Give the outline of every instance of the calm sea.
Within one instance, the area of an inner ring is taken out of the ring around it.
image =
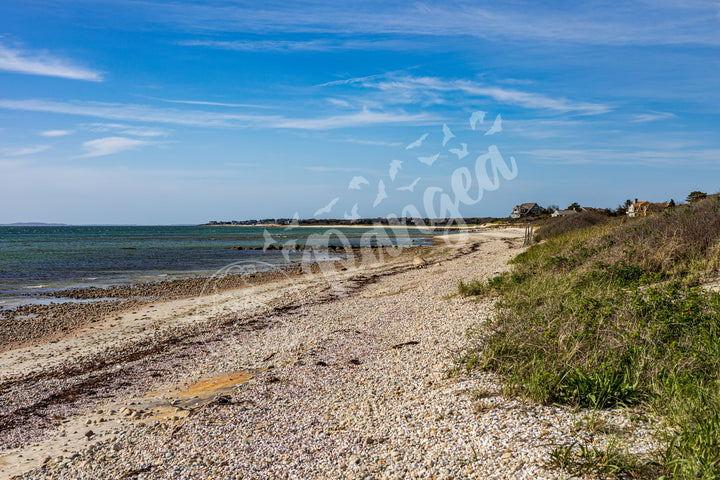
[[[232,247],[263,247],[269,234],[280,245],[293,240],[303,246],[309,237],[322,235],[329,230],[322,228],[306,228],[223,226],[0,226],[0,309],[33,300],[19,297],[27,293],[39,295],[46,291],[72,287],[99,286],[161,280],[196,275],[209,275],[234,262],[257,262],[266,266],[286,262],[279,251],[233,250]],[[359,245],[363,236],[374,237],[373,233],[386,234],[394,244],[408,245],[424,243],[428,235],[417,231],[399,235],[390,230],[372,229],[338,228],[330,238],[329,245],[341,245],[340,236],[344,236],[352,245]],[[290,260],[302,260],[302,253],[293,253]],[[312,246],[323,242],[311,239]],[[380,239],[377,243],[389,243]]]

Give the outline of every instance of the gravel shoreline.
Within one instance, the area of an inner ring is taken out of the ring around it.
[[[309,273],[317,273],[324,267],[317,262],[305,263],[304,267],[298,259],[288,264],[279,264],[273,269],[244,274],[232,273],[238,270],[231,270],[224,276],[211,275],[127,285],[76,288],[53,291],[42,294],[48,301],[58,300],[50,304],[28,304],[5,310],[0,310],[0,352],[21,346],[32,345],[62,337],[81,327],[94,323],[113,313],[168,300],[196,297],[206,294],[209,286],[215,291],[222,291],[277,282]],[[381,252],[376,248],[366,249],[354,248],[347,250],[334,248],[328,254],[348,256],[344,260],[329,262],[339,268],[352,268],[358,263],[372,263],[372,257],[388,256],[386,252]],[[401,257],[410,258],[426,247],[412,246],[403,248]],[[253,262],[259,262],[262,269],[267,267],[261,258],[239,264],[244,268],[253,268]],[[87,303],[67,302],[66,299],[86,301],[91,300]],[[328,253],[319,251],[320,257]],[[37,294],[25,294],[36,298]]]
[[[581,428],[589,412],[523,402],[501,396],[503,382],[494,375],[462,372],[450,376],[456,357],[467,344],[466,331],[492,315],[493,304],[455,296],[458,281],[489,277],[508,269],[507,261],[520,252],[522,230],[471,235],[471,243],[460,248],[434,247],[425,257],[427,265],[407,257],[328,275],[328,279],[289,278],[283,285],[256,286],[248,298],[232,292],[219,295],[211,304],[169,303],[125,320],[135,327],[149,321],[161,340],[166,326],[174,340],[155,351],[143,350],[133,358],[132,347],[148,336],[147,330],[131,333],[126,326],[108,343],[126,341],[114,363],[105,350],[66,356],[59,364],[38,355],[32,360],[0,355],[7,373],[1,380],[0,477],[39,478],[561,478],[566,475],[546,465],[553,447],[581,440],[602,446],[611,436]],[[657,448],[648,421],[633,417],[631,412],[619,410],[595,413],[627,449],[648,455]],[[74,343],[51,345],[61,357],[66,347],[87,347],[95,334],[88,332]],[[70,371],[84,360],[91,367]],[[113,330],[109,324],[102,324],[103,335]],[[192,334],[178,335],[179,327]]]

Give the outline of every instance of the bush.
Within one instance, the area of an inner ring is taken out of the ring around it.
[[[714,197],[655,216],[619,224],[605,223],[550,236],[546,242],[533,246],[514,259],[512,272],[479,284],[483,292],[494,291],[500,294],[496,314],[479,349],[472,357],[474,366],[500,373],[508,379],[510,390],[545,403],[566,403],[595,409],[639,404],[664,416],[671,427],[661,462],[666,473],[678,478],[720,478],[720,298],[720,294],[698,288],[689,276],[716,275],[720,246],[720,200]]]
[[[603,224],[609,221],[608,217],[589,211],[585,211],[578,213],[563,217],[559,217],[551,218],[546,225],[540,227],[535,237],[535,241],[540,241],[563,234],[576,231]]]

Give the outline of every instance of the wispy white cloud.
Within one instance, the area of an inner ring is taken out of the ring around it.
[[[154,97],[147,97],[149,98],[163,102],[169,103],[205,106],[214,106],[238,108],[253,108],[272,109],[277,107],[266,105],[256,104],[234,103],[210,101],[175,99],[169,99]]]
[[[653,121],[666,119],[671,118],[676,118],[675,114],[668,112],[649,112],[651,113],[639,114],[634,116],[632,120],[633,123],[643,123]]]
[[[399,142],[382,141],[378,140],[361,139],[349,137],[341,139],[337,141],[348,143],[356,144],[360,145],[379,146],[399,147],[403,145],[403,143]]]
[[[0,109],[31,111],[100,118],[108,120],[114,120],[202,127],[240,128],[248,127],[294,129],[305,130],[321,130],[391,124],[423,125],[438,118],[428,113],[411,114],[403,112],[372,111],[366,108],[358,112],[341,115],[303,118],[275,115],[264,115],[233,114],[195,110],[161,109],[144,105],[88,102],[59,102],[33,99],[23,100],[0,99]],[[154,136],[135,126],[133,135]]]
[[[292,40],[234,40],[230,41],[218,40],[187,40],[178,42],[179,45],[248,52],[296,52],[311,51],[320,52],[347,50],[394,50],[424,47],[429,48],[433,45],[426,41],[416,39],[411,42],[407,40],[398,38],[392,39],[385,38],[381,39],[337,38],[330,39]]]
[[[47,76],[78,80],[94,81],[98,82],[103,80],[101,73],[97,71],[77,65],[69,61],[53,56],[46,52],[32,52],[10,47],[0,44],[0,70],[17,73],[33,75]]]
[[[146,137],[154,137],[167,136],[168,132],[160,129],[140,126],[134,126],[125,124],[105,123],[94,123],[89,125],[88,124],[88,129],[93,131],[100,132],[116,131],[120,134],[133,136]]]
[[[166,109],[150,107],[145,105],[95,102],[63,102],[35,99],[16,100],[12,99],[0,99],[0,108],[15,110],[51,113],[99,118],[111,120],[169,124],[198,127],[227,127],[248,126],[254,123],[278,121],[280,117],[230,114],[195,110]]]
[[[47,130],[42,132],[41,131],[41,135],[47,137],[60,137],[64,136],[71,135],[73,132],[69,130]]]
[[[330,104],[341,107],[345,108],[349,108],[352,104],[346,100],[331,97],[326,99]]]
[[[276,127],[281,128],[312,130],[321,130],[376,125],[399,124],[414,124],[412,125],[424,124],[431,121],[437,120],[437,117],[427,113],[412,114],[402,113],[375,112],[365,108],[357,113],[342,115],[331,116],[322,118],[300,118],[283,120],[275,124]]]
[[[596,45],[668,45],[687,44],[720,45],[717,29],[718,8],[715,2],[706,1],[683,5],[679,2],[627,2],[620,6],[593,2],[574,5],[558,15],[557,9],[534,2],[488,3],[482,5],[431,0],[422,3],[402,2],[365,2],[349,9],[344,3],[315,2],[295,7],[289,15],[287,3],[265,3],[262,8],[248,5],[219,3],[200,5],[175,4],[144,2],[149,11],[156,7],[158,18],[202,32],[217,31],[267,34],[272,33],[366,35],[409,35],[422,36],[480,38],[492,41],[528,40]],[[250,48],[247,41],[227,43],[243,49]]]
[[[3,148],[0,152],[3,156],[10,157],[14,157],[31,155],[42,152],[47,150],[51,147],[47,145],[34,145],[36,146],[13,148]]]
[[[238,41],[193,40],[184,41],[178,42],[178,45],[207,47],[219,49],[239,51],[325,51],[333,48],[333,42],[322,40],[298,41],[272,40]]]
[[[583,164],[606,165],[693,165],[715,164],[720,156],[720,149],[704,148],[685,148],[674,150],[624,149],[598,148],[590,148],[586,149],[539,149],[517,152],[529,158],[533,158],[542,163],[547,163],[565,165],[578,165]]]
[[[555,98],[539,93],[483,84],[474,81],[453,79],[449,80],[436,77],[399,75],[392,71],[391,73],[348,79],[326,83],[320,86],[355,85],[384,92],[388,102],[405,103],[417,103],[421,100],[425,103],[444,103],[448,100],[441,99],[441,95],[460,94],[470,98],[490,98],[501,104],[510,105],[515,105],[531,109],[546,109],[566,113],[570,112],[587,115],[594,115],[606,113],[612,110],[612,106],[595,103],[574,101],[564,98]]]
[[[149,144],[147,141],[121,137],[106,137],[84,142],[82,146],[86,153],[77,158],[83,158],[104,156],[113,154],[127,150],[134,149]]]

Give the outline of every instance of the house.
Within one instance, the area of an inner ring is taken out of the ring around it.
[[[670,206],[670,203],[654,203],[647,201],[639,201],[635,198],[635,202],[630,205],[627,210],[627,215],[630,217],[644,217],[649,214],[662,212]]]
[[[536,203],[526,203],[519,205],[515,206],[510,217],[515,218],[519,218],[524,216],[537,214],[540,210],[540,206]]]
[[[553,217],[564,217],[579,213],[576,210],[572,209],[567,209],[565,210],[558,210],[554,211],[551,215]]]

